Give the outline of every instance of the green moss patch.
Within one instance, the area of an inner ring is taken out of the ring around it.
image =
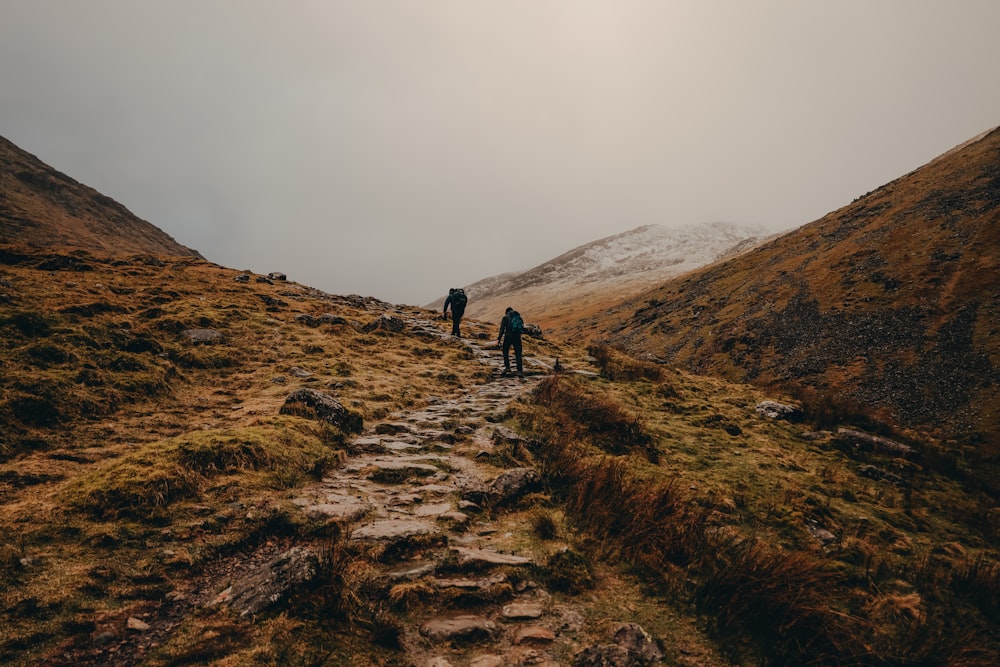
[[[108,519],[120,517],[151,518],[162,514],[167,507],[181,500],[198,499],[212,487],[222,487],[221,478],[230,477],[249,495],[264,489],[289,487],[322,467],[335,455],[314,433],[298,428],[297,419],[275,418],[253,427],[195,431],[172,438],[142,444],[137,450],[84,475],[65,490],[64,501],[71,507],[85,511],[98,518]]]

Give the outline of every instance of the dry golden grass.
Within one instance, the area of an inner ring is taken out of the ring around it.
[[[519,418],[540,445],[534,451],[575,528],[594,538],[602,553],[616,553],[633,563],[664,591],[687,598],[710,621],[718,637],[744,658],[790,664],[988,664],[1000,654],[1000,646],[990,634],[996,620],[998,592],[996,530],[979,519],[992,506],[990,498],[939,472],[877,456],[857,461],[835,447],[828,435],[805,441],[798,434],[811,426],[771,421],[757,415],[753,406],[765,396],[753,389],[664,369],[659,380],[650,381],[641,373],[623,373],[618,380],[555,377],[545,380]],[[861,470],[873,464],[901,470],[902,486],[865,477]],[[634,424],[641,436],[625,430],[616,452],[601,437],[616,424]],[[960,625],[964,646],[945,641]],[[630,423],[623,415],[642,415],[641,422]],[[640,449],[624,445],[639,440],[648,443]]]
[[[604,310],[583,312],[573,334],[629,350],[632,354],[652,354],[686,369],[789,392],[798,387],[817,401],[863,406],[863,412],[902,427],[930,432],[963,448],[960,457],[974,456],[982,484],[1000,478],[1000,421],[995,417],[1000,399],[993,380],[1000,358],[995,332],[1000,324],[1000,304],[993,296],[1000,287],[1000,227],[999,130],[987,136],[902,177],[813,222],[751,252],[673,280]]]
[[[296,488],[340,462],[347,433],[303,416],[278,414],[288,394],[303,385],[328,392],[367,423],[481,383],[487,372],[459,345],[413,333],[366,328],[393,307],[370,300],[326,295],[292,283],[235,283],[236,272],[196,260],[111,260],[77,254],[74,270],[40,270],[41,256],[24,253],[0,270],[15,299],[0,314],[0,499],[0,605],[3,627],[0,658],[16,665],[88,654],[91,638],[151,611],[166,595],[212,576],[212,567],[235,553],[305,541],[323,545],[321,585],[290,609],[249,622],[215,610],[186,617],[143,664],[391,664],[401,629],[394,614],[498,604],[512,596],[509,584],[474,593],[441,594],[419,582],[393,587],[373,575],[375,561],[391,562],[399,553],[349,547],[335,526],[317,526],[289,506]],[[546,491],[489,518],[503,523],[495,548],[530,555],[539,566],[534,574],[558,596],[586,601],[590,621],[598,626],[624,605],[660,636],[688,642],[698,618],[680,614],[663,600],[692,605],[736,657],[793,663],[806,653],[815,664],[988,664],[979,658],[997,654],[988,632],[998,610],[997,528],[985,496],[964,484],[960,469],[884,458],[853,459],[828,436],[798,437],[819,423],[834,427],[846,414],[832,402],[803,426],[771,421],[754,412],[762,391],[690,374],[612,351],[532,340],[533,350],[579,369],[591,358],[601,377],[553,372],[532,399],[497,417],[527,430],[536,446],[499,446],[494,455],[508,464],[544,466]],[[182,332],[194,328],[214,328],[223,338],[195,345]],[[901,477],[902,486],[859,474],[868,464]],[[967,650],[950,649],[946,641],[960,623]],[[492,326],[471,321],[466,330],[492,338]],[[313,327],[299,316],[341,318]],[[627,575],[607,565],[619,560],[632,566]],[[812,532],[829,530],[835,540],[824,544]],[[407,308],[412,316],[433,318],[433,313]]]
[[[194,259],[105,258],[77,252],[70,262],[52,262],[53,253],[9,249],[0,276],[13,300],[0,310],[0,501],[0,605],[4,610],[0,661],[31,661],[56,650],[72,653],[101,626],[92,619],[106,616],[109,627],[186,583],[223,555],[286,535],[317,536],[288,505],[290,491],[340,461],[345,433],[307,418],[278,415],[285,398],[300,385],[327,392],[364,420],[377,420],[396,410],[425,406],[430,398],[482,381],[483,371],[461,346],[414,333],[364,329],[394,307],[369,299],[335,297],[292,283],[234,282],[239,272]],[[213,641],[193,643],[191,661],[229,653],[229,648],[261,640],[240,633],[278,631],[251,629],[208,619],[200,631],[210,633]],[[190,329],[213,329],[223,336],[214,342],[194,343],[182,333]],[[300,316],[340,318],[314,327]],[[430,319],[434,314],[411,308],[409,314]],[[467,329],[486,333],[486,327],[470,322]],[[64,270],[42,269],[39,265],[71,267]]]

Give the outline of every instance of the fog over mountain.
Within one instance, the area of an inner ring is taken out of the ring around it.
[[[534,322],[548,324],[569,307],[576,310],[587,307],[591,303],[624,298],[631,294],[710,263],[725,256],[748,249],[771,235],[765,227],[718,222],[674,228],[658,225],[644,225],[623,233],[599,239],[572,249],[527,271],[506,273],[485,278],[464,287],[470,298],[468,316],[497,321],[508,301]],[[444,303],[442,298],[429,305],[439,307]]]
[[[447,287],[537,265],[569,248],[646,224],[677,225],[721,220],[764,225],[775,231],[808,223],[993,124],[1000,113],[1000,4],[994,0],[882,0],[875,2],[564,0],[330,2],[226,0],[199,3],[110,0],[3,0],[0,7],[0,134],[64,173],[94,188],[216,263],[263,272],[278,271],[332,293],[374,296],[396,303],[421,304],[445,294]]]

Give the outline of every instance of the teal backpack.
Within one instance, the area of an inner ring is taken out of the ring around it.
[[[517,334],[522,334],[524,331],[524,323],[520,314],[516,311],[512,311],[510,314],[509,326],[512,333]]]

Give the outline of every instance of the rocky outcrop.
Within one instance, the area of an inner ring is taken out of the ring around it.
[[[463,491],[462,498],[480,505],[485,504],[500,505],[511,504],[525,494],[539,487],[541,483],[541,478],[535,470],[528,468],[515,468],[503,472],[489,484],[471,486]]]
[[[210,602],[208,606],[225,605],[241,616],[257,614],[287,599],[297,588],[310,582],[318,573],[318,559],[313,551],[304,547],[293,547],[265,564],[247,576],[240,579]]]
[[[843,448],[855,453],[872,452],[907,458],[914,458],[917,454],[917,450],[907,445],[884,437],[846,428],[838,428],[836,435],[836,441]]]
[[[614,633],[615,644],[597,644],[584,649],[574,658],[573,667],[650,667],[662,661],[664,654],[652,637],[637,623],[622,623]]]
[[[407,326],[404,320],[389,314],[383,314],[377,319],[362,327],[362,331],[366,333],[389,333],[394,334],[401,333],[406,330]]]
[[[755,407],[756,412],[769,419],[779,419],[794,422],[801,421],[803,414],[801,409],[797,406],[785,404],[770,400],[766,400],[757,404]]]
[[[213,329],[201,328],[197,329],[186,329],[181,334],[191,342],[197,344],[214,343],[224,338],[223,334]]]
[[[297,390],[287,397],[284,404],[280,410],[280,414],[286,414],[309,417],[331,424],[346,433],[352,433],[361,432],[363,425],[363,419],[360,415],[346,408],[332,396],[311,388],[303,388]]]

